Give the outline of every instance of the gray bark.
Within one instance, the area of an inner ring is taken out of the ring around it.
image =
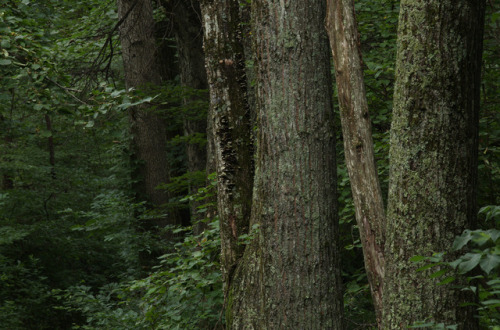
[[[476,206],[477,144],[478,127],[480,70],[485,1],[455,0],[406,0],[401,2],[399,22],[395,93],[390,155],[391,165],[386,234],[386,266],[383,296],[383,329],[402,329],[418,320],[430,320],[447,324],[458,324],[459,329],[476,329],[477,325],[470,308],[459,307],[463,302],[472,302],[474,298],[449,286],[436,286],[437,280],[429,277],[429,272],[416,272],[417,266],[408,260],[415,255],[430,256],[433,252],[449,251],[455,236],[474,225],[477,211]]]
[[[255,58],[257,85],[257,150],[251,225],[259,229],[249,232],[253,237],[239,263],[229,292],[226,319],[230,328],[241,329],[340,329],[344,326],[337,232],[335,141],[331,95],[331,83],[328,44],[323,25],[325,10],[324,1],[306,0],[285,3],[271,0],[253,0],[252,5],[252,34],[255,39]]]

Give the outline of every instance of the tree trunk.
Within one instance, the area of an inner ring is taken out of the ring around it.
[[[184,102],[185,107],[184,124],[184,135],[188,138],[186,150],[187,151],[188,171],[190,172],[205,171],[207,164],[207,152],[206,145],[197,140],[191,141],[191,138],[196,135],[205,136],[207,128],[207,115],[203,110],[195,106],[197,102],[205,100],[204,95],[198,94],[202,91],[208,88],[203,47],[203,38],[201,22],[201,14],[198,0],[194,1],[188,1],[182,0],[180,1],[169,2],[171,7],[172,17],[178,49],[181,84],[189,89],[198,90],[196,95],[185,97]],[[197,220],[196,214],[199,206],[206,201],[200,202],[191,202],[191,221]],[[191,183],[189,187],[189,193],[193,194],[197,192],[200,185],[196,183]],[[195,233],[201,233],[205,227],[200,223],[194,225],[194,229]]]
[[[2,134],[3,136],[3,144],[2,149],[0,154],[1,158],[0,157],[0,162],[5,163],[11,162],[6,156],[7,150],[11,148],[13,142],[11,125],[10,120],[11,119],[7,120],[0,112],[0,126],[3,130]],[[2,169],[2,174],[1,189],[4,190],[10,190],[14,188],[14,182],[10,173],[10,171]],[[15,109],[14,108],[14,99],[15,95],[13,91],[12,93],[11,110]]]
[[[476,184],[480,70],[484,13],[484,1],[457,0],[406,0],[401,2],[399,25],[394,108],[391,135],[390,158],[391,162],[386,237],[386,266],[383,299],[383,329],[402,329],[418,320],[430,320],[447,324],[458,324],[459,329],[476,329],[477,325],[469,308],[460,307],[463,302],[472,302],[474,298],[448,286],[436,286],[437,280],[429,277],[429,272],[416,272],[417,267],[409,259],[416,255],[430,256],[435,251],[449,251],[455,236],[474,225],[476,218]]]
[[[361,50],[355,16],[353,0],[327,0],[327,16],[326,25],[334,58],[345,154],[355,208],[357,224],[359,229],[363,250],[365,264],[379,326],[381,321],[382,301],[382,287],[384,275],[384,228],[385,214],[383,200],[375,162],[371,125],[363,77]]]
[[[233,278],[227,303],[226,319],[229,327],[236,329],[343,329],[342,297],[337,232],[335,141],[331,95],[331,83],[328,44],[323,25],[325,11],[324,0],[304,0],[285,3],[269,0],[253,0],[252,5],[252,25],[255,42],[257,77],[257,113],[258,123],[256,169],[252,210],[251,227],[257,229],[250,232],[251,239]]]
[[[146,200],[153,206],[157,207],[168,202],[168,194],[163,190],[155,189],[158,185],[169,181],[169,165],[167,161],[166,146],[166,129],[163,120],[149,108],[148,104],[141,104],[130,109],[131,130],[133,139],[132,145],[133,153],[137,163],[135,165],[137,170],[134,176],[136,193],[139,200]],[[157,66],[158,62],[158,49],[155,41],[153,12],[150,0],[118,0],[118,10],[119,18],[124,20],[120,28],[120,34],[125,75],[126,88],[134,88],[138,89],[145,88],[149,85],[160,86],[161,80],[160,71]],[[158,219],[155,224],[162,226],[168,223],[177,224],[178,217],[169,217],[168,221],[164,219]]]
[[[214,1],[206,0],[201,2],[204,30],[204,43],[208,81],[210,88],[210,107],[214,144],[214,149],[218,188],[218,212],[220,220],[222,251],[221,260],[225,291],[227,294],[235,267],[243,252],[245,246],[239,243],[238,236],[248,233],[248,225],[250,217],[253,182],[253,153],[249,107],[246,98],[245,58],[241,39],[239,9],[240,4],[238,0],[228,0]]]
[[[49,114],[45,114],[44,117],[46,124],[46,128],[50,135],[48,138],[48,143],[49,159],[49,163],[51,167],[51,178],[55,180],[56,179],[55,164],[55,150],[53,138],[52,122],[50,117]]]

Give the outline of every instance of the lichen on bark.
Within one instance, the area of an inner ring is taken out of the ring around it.
[[[236,270],[231,289],[232,304],[228,322],[231,328],[278,329],[341,329],[343,324],[337,229],[335,150],[335,139],[330,89],[328,42],[323,25],[325,10],[324,1],[308,0],[283,3],[265,0],[253,0],[252,5],[252,33],[254,45],[257,87],[257,102],[256,167],[250,226],[258,225],[258,235],[248,245]]]
[[[248,233],[253,187],[253,147],[251,129],[251,116],[246,94],[245,54],[242,39],[240,13],[240,2],[236,0],[225,0],[216,2],[206,0],[201,2],[201,8],[204,31],[204,45],[207,74],[210,93],[210,108],[209,119],[212,125],[218,190],[218,213],[220,220],[222,251],[221,260],[226,300],[236,266],[243,253],[245,245],[239,243],[239,236]]]
[[[383,329],[399,329],[418,321],[430,320],[447,324],[458,324],[460,329],[473,329],[477,328],[471,309],[460,307],[463,302],[472,302],[474,297],[448,286],[436,286],[437,281],[429,277],[429,272],[416,272],[418,267],[409,260],[412,256],[419,255],[429,256],[434,252],[449,251],[455,236],[474,225],[476,217],[477,136],[479,105],[479,88],[482,34],[484,18],[484,1],[452,0],[406,0],[401,2],[398,37],[398,48],[393,119],[391,130],[390,177],[386,235],[386,273],[383,296]]]

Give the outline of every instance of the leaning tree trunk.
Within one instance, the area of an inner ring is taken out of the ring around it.
[[[255,39],[255,64],[257,68],[257,156],[252,211],[250,241],[231,283],[226,314],[228,326],[235,329],[342,329],[342,297],[337,232],[335,141],[331,95],[331,82],[328,43],[324,29],[325,2],[321,0],[290,1],[286,3],[270,0],[253,0],[252,5],[252,34]]]
[[[395,94],[391,139],[390,159],[391,163],[386,236],[386,266],[383,299],[383,329],[401,329],[419,320],[431,320],[448,324],[458,324],[460,329],[473,329],[477,327],[470,309],[461,307],[462,302],[473,301],[473,297],[447,286],[436,286],[437,281],[429,277],[429,272],[416,272],[417,267],[409,259],[416,255],[429,256],[436,251],[449,251],[455,236],[474,225],[476,217],[476,184],[480,70],[485,1],[455,0],[406,0],[401,2],[399,23]]]
[[[220,220],[222,251],[221,260],[225,291],[226,296],[236,266],[243,253],[244,245],[240,243],[238,237],[248,233],[248,225],[250,217],[253,182],[253,151],[249,108],[246,96],[245,60],[242,39],[239,11],[240,2],[236,0],[222,0],[218,1],[204,0],[201,5],[204,29],[204,44],[208,81],[210,88],[210,113],[212,122],[209,126],[212,131],[214,142],[214,150],[217,176],[218,196],[218,213]]]
[[[168,195],[164,190],[156,189],[159,184],[168,182],[169,174],[169,165],[167,161],[166,144],[166,129],[163,120],[146,104],[133,107],[129,110],[132,136],[132,147],[137,169],[134,179],[136,183],[134,187],[138,199],[147,201],[153,206],[157,207],[168,202]],[[155,40],[153,12],[150,0],[118,0],[118,11],[119,17],[123,22],[120,27],[120,32],[126,87],[140,89],[145,88],[149,85],[159,86],[161,82],[160,71],[157,66],[158,50]],[[162,226],[168,223],[176,222],[177,217],[169,217],[167,221],[163,218],[155,220],[156,225]]]
[[[371,125],[363,76],[362,61],[359,37],[355,17],[353,0],[327,0],[327,16],[326,25],[335,64],[335,68],[346,161],[349,174],[356,213],[356,218],[363,248],[365,266],[377,317],[377,322],[380,326],[382,306],[382,289],[384,274],[384,229],[385,213],[381,189],[378,177],[375,160]]]

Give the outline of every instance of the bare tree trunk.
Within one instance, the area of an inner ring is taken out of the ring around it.
[[[375,162],[371,125],[363,76],[361,51],[354,9],[354,0],[327,0],[327,13],[326,26],[334,59],[345,154],[355,208],[357,224],[360,231],[360,235],[363,248],[364,260],[377,317],[377,322],[380,326],[382,310],[382,289],[384,274],[384,236],[385,214],[382,194]]]
[[[459,329],[477,329],[477,322],[470,307],[461,307],[462,303],[475,301],[473,296],[449,286],[436,286],[436,279],[429,278],[429,272],[416,272],[417,267],[409,259],[416,255],[430,256],[433,252],[450,250],[455,236],[475,224],[477,211],[476,207],[477,155],[480,72],[485,3],[481,1],[457,0],[406,0],[401,2],[399,25],[394,108],[391,135],[390,158],[391,162],[386,237],[386,266],[383,297],[383,329],[402,329],[416,321],[430,320],[448,325],[457,324]]]
[[[11,147],[12,141],[13,143],[11,128],[11,123],[6,124],[7,120],[1,113],[0,116],[0,125],[6,128],[3,133],[4,134],[3,138],[3,142],[4,146],[1,148],[4,149],[0,154],[0,161],[6,163],[10,161],[5,157],[6,150]],[[10,173],[2,173],[1,190],[10,190],[14,188],[14,182]],[[12,92],[11,109],[12,111],[14,107],[14,102],[15,96],[14,92]]]
[[[205,136],[207,129],[207,113],[203,111],[206,110],[196,106],[197,102],[205,101],[205,96],[201,90],[206,90],[208,86],[205,65],[205,59],[203,49],[203,33],[202,29],[200,5],[198,0],[191,0],[189,1],[182,0],[178,1],[169,1],[175,33],[179,56],[180,77],[182,86],[187,87],[197,94],[192,96],[185,97],[184,102],[185,109],[184,122],[184,134],[188,139],[186,150],[187,151],[188,169],[189,172],[205,171],[207,164],[207,152],[206,145],[200,142],[199,138]],[[191,221],[196,221],[198,207],[202,202],[191,202],[190,206],[191,214]],[[196,193],[200,187],[200,183],[190,183],[189,190],[190,195]],[[194,227],[194,233],[201,233],[205,227],[202,223],[196,223]],[[198,140],[192,138],[198,136]]]
[[[49,158],[49,163],[51,166],[51,177],[52,179],[56,179],[55,165],[55,150],[54,146],[53,137],[52,122],[50,116],[47,114],[45,114],[44,117],[46,124],[47,131],[51,134],[48,138],[48,142]]]
[[[330,87],[331,83],[328,44],[323,24],[325,10],[324,1],[306,0],[285,3],[268,0],[253,0],[252,5],[252,34],[255,40],[257,83],[257,144],[256,169],[252,210],[250,240],[232,281],[227,306],[226,319],[230,328],[239,329],[343,329],[343,311],[337,231],[335,140]]]
[[[134,176],[136,193],[139,200],[146,200],[153,206],[158,207],[168,202],[168,194],[163,190],[157,189],[158,184],[169,182],[169,167],[166,150],[166,129],[163,120],[146,104],[141,104],[130,109],[130,120],[133,139],[132,146],[137,170]],[[149,85],[158,86],[162,82],[158,62],[159,56],[155,38],[153,12],[150,0],[118,0],[118,10],[119,18],[125,20],[120,27],[120,35],[122,47],[123,61],[125,72],[125,80],[127,88],[145,89]],[[167,224],[179,224],[179,218],[175,216],[156,220],[156,225],[163,226]]]
[[[245,246],[239,242],[238,237],[248,233],[248,226],[251,208],[253,184],[253,149],[251,135],[250,115],[246,95],[245,59],[241,38],[238,0],[222,0],[217,2],[205,0],[201,2],[205,38],[204,43],[208,81],[210,88],[210,112],[213,132],[215,161],[217,174],[218,190],[218,212],[220,220],[222,250],[221,261],[226,295],[229,288],[238,261],[241,257]]]

